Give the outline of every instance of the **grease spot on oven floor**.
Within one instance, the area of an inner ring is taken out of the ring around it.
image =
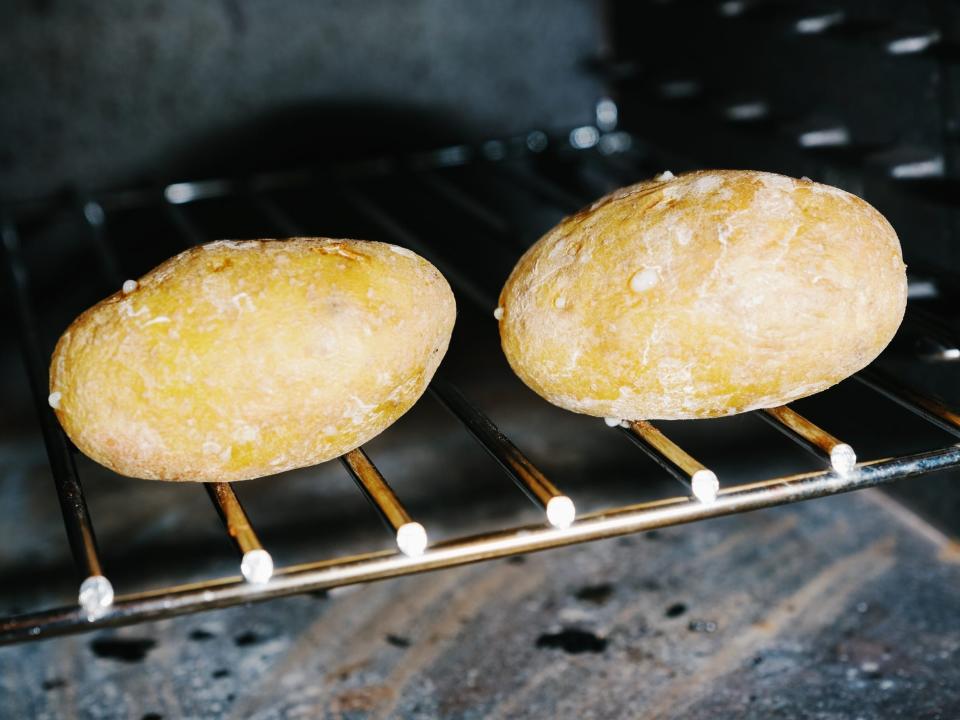
[[[97,657],[131,663],[143,661],[146,656],[156,645],[156,641],[148,638],[96,638],[90,644],[91,649]]]
[[[687,611],[687,606],[681,602],[677,602],[668,607],[665,612],[665,617],[670,618],[675,618],[681,616]]]
[[[243,647],[253,645],[262,642],[264,638],[252,631],[246,631],[234,637],[234,644],[239,647]]]
[[[540,649],[560,649],[570,654],[591,653],[602,653],[608,645],[608,640],[588,631],[576,628],[565,628],[559,632],[542,634],[537,638],[536,647]]]
[[[41,686],[44,691],[49,691],[65,687],[67,685],[67,681],[61,678],[51,678],[51,679],[43,681]]]
[[[577,599],[599,605],[605,604],[609,599],[613,592],[613,585],[609,583],[599,583],[601,584],[589,585],[581,588],[574,594]]]
[[[403,636],[392,634],[387,634],[385,637],[386,642],[396,647],[405,648],[410,647],[411,643],[410,639]]]

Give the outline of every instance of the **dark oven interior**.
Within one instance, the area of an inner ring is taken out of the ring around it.
[[[954,717],[960,710],[956,465],[956,344],[958,9],[949,2],[814,3],[767,0],[624,2],[405,2],[178,5],[42,1],[0,8],[2,277],[8,320],[3,331],[0,596],[0,713],[10,717]],[[907,317],[894,343],[868,370],[779,414],[756,412],[715,420],[618,427],[552,407],[525,387],[505,363],[492,314],[503,282],[522,252],[558,221],[611,190],[658,174],[708,167],[757,168],[834,184],[867,199],[890,219],[902,241],[911,286]],[[47,363],[56,338],[79,312],[186,247],[213,240],[296,236],[352,237],[393,242],[428,257],[451,282],[459,314],[451,348],[429,392],[394,426],[342,461],[231,485],[146,482],[118,477],[75,451],[47,405]],[[431,547],[419,558],[399,554],[389,511],[400,508],[427,529]],[[722,489],[716,502],[698,501],[690,481],[697,469],[714,471]],[[578,520],[569,528],[545,512],[556,497],[573,499]],[[852,446],[860,465],[844,473],[830,447]]]

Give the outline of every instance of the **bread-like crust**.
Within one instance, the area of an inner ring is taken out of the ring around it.
[[[615,192],[557,225],[523,255],[501,293],[498,312],[503,349],[513,369],[526,384],[552,403],[575,412],[624,419],[678,419],[714,417],[779,405],[823,390],[869,364],[892,339],[902,319],[906,301],[906,276],[898,238],[887,220],[866,202],[842,190],[810,181],[753,171],[703,171],[641,183]]]
[[[374,437],[407,411],[424,391],[448,347],[456,312],[454,297],[445,279],[430,263],[406,249],[377,242],[302,238],[286,240],[222,241],[191,248],[142,276],[133,292],[113,294],[78,317],[58,341],[50,368],[51,402],[64,429],[82,452],[118,473],[136,478],[196,481],[232,481],[273,474],[334,458]]]

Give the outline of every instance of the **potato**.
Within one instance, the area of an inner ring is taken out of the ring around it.
[[[683,419],[721,416],[778,405],[824,390],[870,363],[892,339],[904,315],[907,279],[897,236],[885,218],[865,201],[836,188],[768,173],[747,171],[702,171],[675,177],[669,174],[615,192],[556,226],[524,254],[505,284],[497,311],[503,349],[513,369],[526,384],[553,404],[579,413],[623,419]]]
[[[89,457],[121,474],[137,478],[191,481],[232,481],[273,474],[334,458],[374,437],[407,411],[424,391],[448,347],[455,318],[455,302],[448,284],[433,265],[406,249],[377,242],[300,238],[288,240],[220,241],[196,247],[179,254],[83,313],[65,332],[56,346],[50,369],[50,402],[69,437]]]

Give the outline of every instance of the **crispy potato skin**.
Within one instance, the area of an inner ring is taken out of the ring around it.
[[[870,363],[891,340],[902,320],[906,301],[906,275],[897,234],[883,216],[866,202],[837,188],[768,173],[748,171],[703,171],[642,183],[616,191],[556,226],[525,253],[505,284],[500,297],[502,347],[514,371],[532,389],[559,407],[590,415],[628,419],[683,419],[715,417],[779,405],[826,389]]]
[[[231,481],[252,478],[318,463],[349,451],[383,431],[417,401],[446,352],[455,318],[455,302],[447,282],[431,264],[407,250],[382,243],[347,240],[297,238],[288,240],[221,241],[189,249],[142,276],[133,292],[113,294],[78,317],[60,338],[50,364],[50,391],[59,394],[56,413],[65,431],[83,453],[121,474],[137,478],[188,481]]]

